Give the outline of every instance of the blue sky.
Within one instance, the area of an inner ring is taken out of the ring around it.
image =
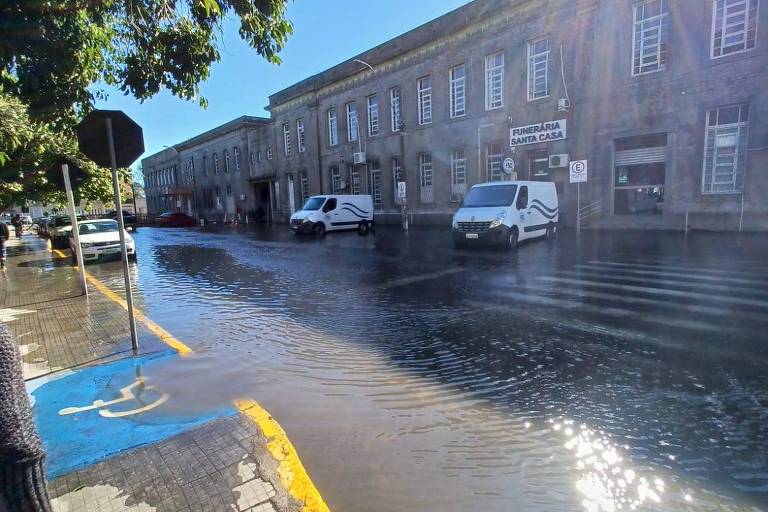
[[[362,52],[468,2],[468,0],[391,0],[375,1],[349,0],[296,0],[289,3],[288,16],[294,25],[294,33],[281,54],[283,64],[276,66],[267,63],[239,39],[236,23],[230,21],[225,26],[225,35],[221,61],[214,65],[209,80],[201,85],[201,93],[210,103],[205,111],[195,103],[183,101],[163,92],[142,104],[116,90],[105,89],[109,94],[108,100],[98,103],[99,108],[123,110],[143,127],[146,151],[145,156],[161,150],[164,146],[176,143],[242,115],[268,116],[264,109],[270,94]]]

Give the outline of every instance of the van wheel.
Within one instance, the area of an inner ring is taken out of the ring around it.
[[[517,247],[518,243],[519,235],[517,227],[513,227],[509,232],[507,238],[507,245],[506,243],[508,249],[513,249]]]
[[[547,227],[546,233],[545,235],[546,239],[552,241],[555,237],[557,233],[557,228],[554,223],[549,223]]]
[[[361,222],[358,227],[358,234],[362,236],[364,236],[368,235],[369,231],[369,225],[365,222]]]
[[[313,234],[317,236],[324,236],[325,234],[325,225],[322,223],[317,223],[313,228]]]

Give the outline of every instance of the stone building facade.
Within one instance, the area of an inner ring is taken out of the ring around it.
[[[574,224],[579,203],[591,222],[605,225],[721,229],[768,229],[768,137],[768,26],[768,2],[749,0],[477,0],[269,97],[270,123],[253,130],[251,145],[264,153],[248,180],[269,193],[271,219],[282,222],[310,195],[335,192],[373,194],[379,221],[396,220],[400,207],[395,184],[406,181],[407,208],[417,222],[447,223],[469,187],[480,182],[518,178],[555,181],[565,223]],[[569,183],[569,160],[588,160],[588,182],[579,186]]]

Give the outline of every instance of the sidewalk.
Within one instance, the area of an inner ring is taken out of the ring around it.
[[[185,417],[162,408],[167,400],[172,405],[173,398],[141,378],[140,368],[161,361],[172,365],[181,342],[169,343],[170,333],[164,333],[147,318],[137,324],[142,357],[133,358],[125,310],[117,304],[119,290],[109,291],[103,283],[89,286],[89,298],[79,295],[77,275],[66,254],[53,252],[33,234],[26,234],[21,241],[13,238],[8,245],[7,269],[0,277],[0,320],[10,327],[19,341],[28,388],[35,404],[36,423],[48,453],[49,488],[54,511],[215,511],[224,510],[269,512],[328,510],[309,479],[282,429],[256,402],[244,401],[203,416]]]

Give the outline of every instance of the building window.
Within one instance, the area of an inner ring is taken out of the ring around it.
[[[300,173],[300,191],[302,200],[302,204],[306,203],[309,198],[309,183],[307,173],[305,170]]]
[[[395,205],[400,205],[402,202],[398,195],[398,183],[404,180],[401,163],[399,157],[392,157],[391,161],[393,182],[393,196]]]
[[[232,188],[231,184],[227,184],[226,188],[226,192],[227,196],[231,196],[232,194]]]
[[[254,152],[250,152],[250,163],[251,165],[255,164],[255,156]]]
[[[234,147],[233,150],[234,153],[235,167],[236,170],[240,170],[241,167],[240,150],[238,147]]]
[[[528,168],[528,179],[538,181],[552,181],[549,166],[548,152],[545,150],[533,150],[527,152]]]
[[[338,123],[336,109],[332,108],[327,111],[328,123],[329,146],[336,146],[338,143]]]
[[[503,107],[503,92],[504,70],[504,54],[501,52],[485,57],[485,105],[486,111]]]
[[[433,190],[433,167],[431,153],[420,153],[419,158],[420,186],[420,198],[422,203],[432,203],[434,199]]]
[[[261,163],[262,161],[262,154],[261,150],[257,150],[256,155],[256,159],[258,163]]]
[[[667,0],[646,0],[634,5],[633,57],[633,65],[632,74],[637,75],[664,70],[666,65],[666,57],[668,33],[668,21]]]
[[[758,13],[758,0],[713,0],[712,53],[712,59],[749,50],[755,48]]]
[[[272,160],[273,158],[273,153],[271,148],[268,148],[266,151],[267,160]]]
[[[224,172],[228,174],[230,167],[230,159],[229,152],[228,150],[224,150]]]
[[[202,158],[202,162],[203,170],[202,168],[203,174],[203,176],[208,176],[208,168],[207,155],[204,155]]]
[[[717,193],[737,193],[743,191],[746,165],[748,141],[747,137],[749,108],[745,105],[710,110],[707,114],[707,122],[702,190],[704,194]]]
[[[347,166],[348,173],[350,180],[350,193],[353,195],[360,195],[360,175],[358,170],[356,166],[352,165]]]
[[[374,205],[375,208],[380,209],[382,205],[382,193],[381,172],[379,162],[378,160],[374,160],[368,163],[370,179],[370,192],[372,196]]]
[[[451,199],[454,201],[460,201],[466,192],[466,157],[464,149],[454,149],[451,153]]]
[[[331,188],[333,194],[338,194],[342,191],[341,182],[341,175],[340,170],[338,166],[330,166]]]
[[[347,142],[353,142],[359,140],[359,129],[357,115],[356,106],[354,102],[346,103],[345,109],[346,113],[347,129]]]
[[[219,166],[219,160],[218,153],[214,153],[213,155],[214,165],[214,174],[219,174],[220,169]]]
[[[390,89],[390,111],[391,131],[395,132],[399,131],[402,123],[401,114],[401,91],[399,87],[394,87]]]
[[[306,148],[305,139],[305,128],[303,119],[298,119],[296,122],[297,127],[298,147],[298,151],[301,153],[305,152]]]
[[[549,78],[548,74],[549,68],[550,43],[549,38],[543,38],[528,43],[528,101],[548,97],[550,93],[549,88]]]
[[[286,157],[291,155],[291,138],[290,127],[286,122],[283,126],[284,151]]]
[[[369,137],[375,136],[379,134],[379,116],[377,95],[373,94],[367,98],[367,106],[368,128],[368,133]]]
[[[427,76],[419,79],[417,83],[418,87],[418,121],[421,126],[432,122],[432,90],[431,77]]]
[[[464,64],[451,68],[449,72],[450,76],[450,117],[453,118],[464,116],[466,113],[466,102],[465,98],[466,88],[466,69]]]
[[[493,142],[495,143],[488,144],[486,150],[486,164],[487,182],[503,181],[502,161],[503,163],[503,144],[500,142]]]

